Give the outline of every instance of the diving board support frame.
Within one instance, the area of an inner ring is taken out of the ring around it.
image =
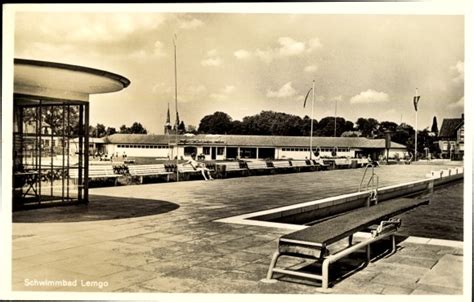
[[[390,237],[392,246],[390,255],[396,251],[396,244],[395,235],[400,225],[400,221],[394,221],[391,220],[387,221],[382,221],[375,231],[372,232],[372,236],[368,239],[352,245],[352,235],[349,236],[349,247],[335,254],[324,257],[322,264],[322,274],[320,275],[295,271],[290,269],[276,268],[276,264],[280,256],[286,255],[287,256],[293,256],[283,253],[281,253],[279,249],[274,253],[270,264],[266,279],[261,280],[268,283],[274,280],[272,274],[277,273],[312,279],[318,280],[322,282],[322,289],[327,290],[329,286],[329,265],[365,247],[366,251],[367,263],[371,262],[371,252],[370,245],[385,238]],[[308,247],[313,248],[317,247],[321,248],[322,254],[326,248],[320,244],[312,243]],[[289,243],[296,243],[301,244],[304,242],[294,242],[294,240],[280,239],[279,244],[281,241]],[[306,242],[307,246],[310,242]],[[296,256],[296,257],[300,258],[302,257]]]

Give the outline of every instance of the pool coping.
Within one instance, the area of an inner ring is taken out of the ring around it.
[[[296,231],[304,229],[310,226],[265,221],[253,219],[252,218],[276,213],[286,211],[323,204],[327,204],[339,200],[343,200],[361,195],[365,195],[370,191],[362,191],[358,192],[349,193],[301,203],[244,214],[218,219],[213,222],[217,222],[235,224],[262,227],[284,229],[291,231]],[[456,248],[463,248],[463,241],[440,239],[425,237],[409,236],[403,242],[419,244],[444,246]],[[409,186],[413,186],[417,184],[434,181],[443,177],[432,176],[425,179],[408,182],[379,188],[380,191],[389,191],[398,187]],[[356,232],[356,236],[364,237],[370,235],[370,234],[362,232]],[[461,173],[451,176],[459,176]]]

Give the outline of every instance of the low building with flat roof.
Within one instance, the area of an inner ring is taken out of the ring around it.
[[[202,134],[196,135],[188,134],[176,136],[172,135],[120,134],[115,134],[104,138],[105,149],[108,154],[123,155],[138,157],[177,158],[188,158],[194,155],[200,155],[207,160],[242,159],[285,159],[289,158],[296,159],[310,158],[310,137],[294,136],[270,136],[248,135],[224,135]],[[370,156],[375,159],[381,156],[386,156],[386,146],[385,139],[372,139],[360,137],[312,137],[313,153],[318,151],[321,157],[331,156],[348,157]],[[408,155],[407,147],[401,144],[391,142],[389,158],[397,157],[402,158]]]

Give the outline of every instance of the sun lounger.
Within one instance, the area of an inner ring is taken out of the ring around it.
[[[285,235],[279,238],[277,250],[274,254],[267,275],[267,281],[272,279],[274,273],[284,274],[313,279],[321,280],[323,289],[327,289],[329,284],[329,265],[350,254],[365,247],[367,254],[367,260],[370,261],[370,244],[387,237],[391,237],[392,245],[392,253],[396,248],[395,238],[394,236],[401,222],[390,218],[412,209],[420,205],[429,203],[429,198],[401,198],[393,200],[382,202],[370,207],[360,208],[330,219],[296,232]],[[315,260],[322,263],[322,274],[320,275],[292,270],[288,268],[276,268],[278,258],[283,255],[288,256]],[[378,225],[372,233],[371,237],[356,244],[352,245],[352,241],[353,235],[357,232],[365,230],[374,225]],[[342,250],[332,254],[328,246],[345,238],[349,238],[349,246]]]

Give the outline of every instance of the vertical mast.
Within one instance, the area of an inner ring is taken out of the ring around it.
[[[417,159],[417,128],[417,106],[415,109],[415,138],[414,157],[414,161],[418,160]],[[415,102],[417,101],[418,93],[418,89],[416,88],[415,98]]]
[[[175,33],[173,41],[174,49],[174,69],[175,89],[175,107],[176,117],[175,128],[176,148],[176,181],[179,181],[178,162],[179,164],[178,157],[178,125],[178,109],[177,88],[177,48],[176,43],[177,37]]]
[[[313,131],[313,126],[314,112],[314,108],[315,90],[315,80],[313,80],[312,93],[312,111],[311,120],[310,137],[310,160],[312,159],[313,151],[312,145]]]

